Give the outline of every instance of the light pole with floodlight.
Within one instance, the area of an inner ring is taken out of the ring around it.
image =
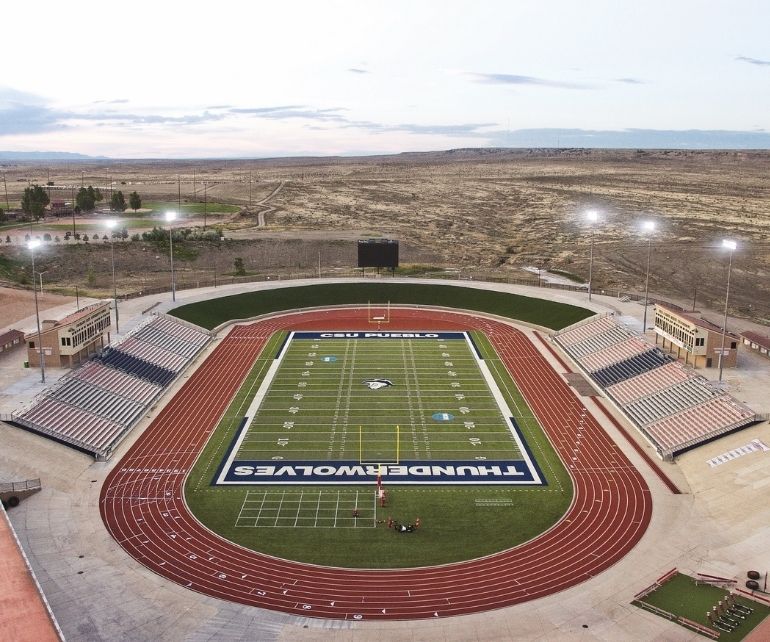
[[[726,287],[726,294],[724,315],[721,348],[719,358],[719,384],[721,385],[723,373],[723,360],[725,347],[729,297],[731,270],[733,255],[734,252],[737,248],[737,242],[732,240],[724,239],[721,244],[722,248],[729,250],[729,256],[728,271]]]
[[[110,234],[111,258],[113,293],[114,299],[115,319],[116,333],[119,333],[119,315],[117,294],[116,285],[115,267],[114,246],[114,229],[117,225],[117,221],[113,220],[107,220],[106,225]]]
[[[642,228],[644,232],[648,233],[648,243],[647,264],[645,286],[644,314],[643,317],[643,335],[647,330],[646,322],[647,320],[647,312],[649,300],[648,300],[651,254],[651,247],[652,235],[656,228],[656,223],[653,221],[646,221],[642,223]]]
[[[41,383],[45,384],[45,362],[41,331],[39,310],[37,292],[37,281],[36,277],[34,255],[35,249],[42,244],[40,240],[35,239],[28,242],[28,247],[31,253],[33,285],[36,314],[37,327],[38,349],[40,357],[41,375]]]
[[[173,258],[173,228],[172,224],[176,217],[176,212],[172,211],[167,211],[165,215],[166,220],[169,224],[170,253],[171,273],[172,302],[175,302],[175,278]]]
[[[594,239],[594,225],[598,220],[598,213],[594,210],[589,210],[586,214],[586,218],[589,223],[591,232],[590,235],[590,255],[589,268],[588,291],[588,300],[591,301],[592,295],[592,281],[593,261]]]

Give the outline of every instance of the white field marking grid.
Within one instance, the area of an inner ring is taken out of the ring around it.
[[[235,528],[376,528],[377,491],[368,490],[354,491],[328,489],[298,491],[248,490],[235,523]]]
[[[414,457],[423,461],[466,458],[478,460],[506,458],[524,459],[533,473],[535,468],[508,417],[512,415],[486,363],[478,358],[467,333],[463,333],[467,350],[457,352],[455,340],[354,339],[296,340],[292,331],[250,406],[246,422],[217,482],[230,484],[222,479],[234,460],[359,460],[358,426],[363,425],[365,435],[375,440],[392,441],[390,429],[397,424],[401,426],[401,459]],[[363,379],[379,377],[394,380],[396,386],[380,393],[363,390]],[[357,349],[350,350],[351,343],[373,347],[380,343],[379,350],[369,351],[365,361],[355,358]],[[450,412],[457,419],[454,423],[436,421],[431,413]],[[400,392],[392,406],[385,402],[386,394]],[[452,442],[458,437],[468,442],[463,448]],[[337,354],[333,362],[325,361],[324,355]],[[364,441],[365,446],[387,446]]]
[[[391,461],[395,454],[393,426],[397,424],[402,428],[401,459],[458,459],[464,442],[468,459],[495,459],[511,448],[516,459],[521,458],[521,449],[511,433],[496,396],[490,392],[489,382],[478,362],[469,343],[458,352],[460,341],[454,340],[440,348],[440,340],[303,339],[294,340],[273,380],[269,393],[253,419],[252,429],[243,441],[235,459],[315,460],[340,458],[357,459],[358,425],[363,425],[365,461]],[[395,387],[376,392],[365,390],[361,380],[378,376],[394,380]],[[437,410],[450,410],[462,423],[436,424],[430,417]],[[329,352],[337,354],[333,368],[322,360]],[[344,384],[343,401],[340,405],[340,384]],[[326,441],[338,440],[336,449]],[[358,347],[349,352],[351,342]]]

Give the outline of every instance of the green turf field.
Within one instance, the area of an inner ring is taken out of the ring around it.
[[[236,454],[235,459],[349,460],[358,462],[385,463],[407,460],[459,460],[520,458],[521,454],[466,341],[455,339],[444,341],[432,339],[296,339],[290,342],[269,390]],[[452,421],[435,421],[432,414],[454,412]],[[365,381],[389,382],[372,390]]]
[[[573,497],[570,479],[528,408],[483,335],[472,334],[505,405],[510,409],[545,479],[546,486],[419,485],[396,484],[383,477],[388,499],[384,509],[376,502],[376,484],[212,485],[238,434],[244,417],[253,413],[252,423],[232,452],[235,458],[270,462],[319,460],[381,463],[521,459],[523,455],[466,340],[326,340],[296,339],[287,344],[281,365],[265,379],[287,335],[278,332],[264,350],[192,470],[185,487],[187,502],[194,514],[211,529],[248,548],[300,561],[351,567],[403,567],[442,563],[482,556],[527,541],[557,522]],[[422,522],[417,532],[402,536],[384,526],[389,518],[404,523]],[[363,381],[386,379],[393,383],[373,390]],[[452,420],[434,419],[436,412],[453,416]],[[255,411],[253,403],[258,392],[264,396]]]
[[[723,599],[729,591],[719,587],[707,585],[697,585],[693,578],[678,572],[673,578],[639,601],[658,608],[676,616],[682,616],[703,626],[710,626],[704,614]],[[758,603],[735,594],[738,603],[753,609],[753,612],[742,617],[732,616],[733,621],[738,623],[732,632],[718,629],[721,641],[734,642],[742,639],[765,618],[770,614],[770,607]],[[643,604],[633,603],[643,608]]]

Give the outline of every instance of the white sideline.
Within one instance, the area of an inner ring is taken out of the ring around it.
[[[510,424],[510,431],[531,473],[534,480],[538,483],[542,484],[543,482],[538,473],[517,431],[515,430],[512,422],[513,414],[503,396],[488,366],[484,360],[480,358],[471,342],[469,334],[464,331],[465,338],[470,351],[474,358],[506,422]]]
[[[284,344],[279,356],[273,360],[263,380],[246,412],[246,421],[242,428],[235,445],[231,450],[225,465],[223,466],[217,482],[219,484],[223,484],[225,475],[230,469],[237,453],[239,451],[255,415],[271,385],[277,371],[285,355],[295,333],[291,332]]]

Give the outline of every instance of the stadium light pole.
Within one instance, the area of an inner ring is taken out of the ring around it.
[[[592,301],[592,279],[593,265],[594,243],[594,224],[598,221],[599,217],[598,212],[594,210],[590,210],[586,212],[586,220],[588,221],[590,228],[590,255],[589,268],[588,291],[588,300]]]
[[[165,215],[166,220],[169,224],[170,253],[171,273],[172,302],[175,302],[175,278],[173,258],[173,221],[176,219],[177,213],[173,211],[167,211]]]
[[[651,256],[651,246],[652,236],[656,228],[656,222],[649,220],[642,223],[642,230],[648,234],[648,241],[647,264],[645,286],[644,313],[643,318],[643,335],[647,330],[647,314],[649,299],[648,299]]]
[[[34,297],[35,303],[37,328],[38,348],[40,356],[41,374],[41,383],[45,384],[45,361],[42,341],[39,310],[37,292],[37,282],[35,270],[35,260],[34,262],[35,249],[39,247],[42,243],[39,239],[35,239],[28,242],[27,244],[31,254]]]
[[[732,240],[724,239],[721,245],[723,249],[729,250],[729,258],[727,279],[726,288],[726,293],[722,337],[721,348],[719,358],[719,376],[718,381],[721,387],[723,372],[723,361],[726,339],[726,333],[728,313],[728,308],[731,272],[732,261],[734,252],[737,248],[737,242]]]
[[[115,319],[116,333],[119,333],[119,315],[117,294],[116,285],[115,267],[114,246],[114,238],[113,234],[114,230],[117,225],[117,221],[113,220],[106,221],[106,226],[109,231],[110,237],[111,254],[112,274],[113,293],[114,299]]]

